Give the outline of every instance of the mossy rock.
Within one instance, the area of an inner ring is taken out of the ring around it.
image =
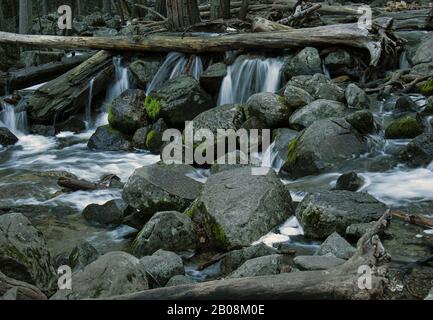
[[[394,121],[386,128],[385,135],[386,139],[412,139],[419,135],[423,133],[423,128],[419,122],[415,118],[410,116],[406,116],[398,119]]]
[[[428,96],[433,95],[433,77],[432,77],[425,83],[420,87],[420,92],[424,95]]]
[[[147,113],[147,114],[150,119],[155,120],[158,118],[160,112],[161,106],[157,99],[149,96],[147,96],[145,100],[145,106]]]

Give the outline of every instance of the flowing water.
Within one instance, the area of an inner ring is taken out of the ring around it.
[[[95,79],[96,78],[92,78],[90,81],[89,86],[89,94],[88,99],[85,110],[85,119],[87,127],[87,129],[88,129],[92,128],[93,124],[92,115],[92,108],[93,94],[93,90]]]

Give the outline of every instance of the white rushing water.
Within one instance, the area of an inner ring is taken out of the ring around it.
[[[92,128],[93,124],[92,115],[92,108],[93,94],[93,90],[95,79],[96,78],[92,78],[90,81],[89,86],[89,92],[88,99],[85,110],[85,119],[87,127],[87,129],[88,129]]]
[[[11,132],[17,136],[22,136],[25,132],[27,128],[27,115],[26,111],[22,109],[22,104],[14,106],[5,102],[0,102],[0,125],[8,128]]]
[[[166,57],[163,63],[156,74],[151,82],[148,86],[146,90],[147,94],[159,88],[163,84],[167,81],[174,79],[182,75],[189,75],[193,77],[198,81],[203,71],[203,64],[202,59],[198,56],[192,55],[194,56],[189,57],[182,53],[176,52],[170,52]]]
[[[261,92],[275,92],[279,89],[281,82],[281,71],[283,63],[280,59],[276,58],[250,57],[248,56],[239,56],[232,65],[228,67],[227,74],[222,83],[217,103],[219,106],[227,104],[242,103],[246,101],[253,94]]]

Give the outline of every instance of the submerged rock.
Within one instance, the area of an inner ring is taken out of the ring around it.
[[[56,133],[63,132],[69,132],[78,133],[82,132],[86,130],[86,123],[81,119],[76,116],[71,116],[70,118],[63,122],[54,125],[55,131]]]
[[[185,271],[181,257],[170,251],[159,250],[151,256],[146,256],[140,259],[141,264],[148,275],[149,281],[152,285],[153,288],[166,286],[166,285],[170,279],[177,275],[184,275]]]
[[[88,148],[92,150],[111,151],[128,151],[132,149],[131,143],[127,139],[122,133],[114,129],[108,125],[99,127],[89,140],[88,144]]]
[[[316,255],[323,256],[329,254],[331,254],[338,258],[346,260],[350,259],[356,251],[356,249],[350,245],[347,241],[336,232],[334,232],[323,242],[319,249],[316,253]]]
[[[265,175],[252,175],[251,167],[243,167],[219,173],[211,176],[204,185],[201,195],[186,212],[198,227],[201,244],[206,247],[212,247],[225,249],[240,246],[247,246],[257,240],[278,225],[286,220],[293,212],[291,197],[272,169]]]
[[[331,255],[327,255],[325,256],[299,256],[295,257],[293,261],[296,267],[303,271],[322,270],[326,270],[334,268],[345,263],[345,260],[336,257]]]
[[[103,205],[93,204],[88,205],[84,210],[82,214],[86,220],[104,225],[112,225],[116,226],[121,225],[125,215],[124,213],[127,207],[127,205],[124,201],[119,199],[109,201]]]
[[[216,63],[211,65],[204,71],[200,77],[200,84],[203,88],[205,90],[209,93],[215,96],[218,95],[223,80],[227,74],[227,67],[225,63]]]
[[[385,204],[382,203],[367,193],[358,193],[346,191],[327,191],[308,195],[297,207],[296,214],[299,222],[303,228],[306,236],[317,239],[323,239],[335,232],[344,234],[349,225],[357,223],[365,223],[377,220],[383,215],[387,208]]]
[[[0,145],[4,146],[8,146],[16,144],[19,140],[8,128],[4,127],[0,127]]]
[[[290,110],[285,104],[285,99],[277,94],[264,92],[266,93],[258,93],[251,96],[246,103],[244,108],[247,119],[254,116],[261,120],[270,128],[274,128],[287,126],[290,114]]]
[[[385,137],[388,139],[412,139],[423,133],[423,129],[415,117],[408,116],[407,117],[403,117],[393,121],[385,130]]]
[[[72,300],[89,299],[106,298],[146,290],[149,288],[146,273],[140,260],[131,255],[124,252],[111,252],[102,256],[98,259],[87,266],[82,271],[72,274],[72,290],[60,290],[50,299],[55,300]]]
[[[361,110],[350,114],[344,118],[347,122],[351,124],[359,133],[364,134],[369,134],[373,133],[376,129],[376,124],[374,119],[374,115],[370,111],[366,110]]]
[[[426,166],[430,164],[433,160],[433,133],[425,133],[418,136],[409,143],[401,153],[401,158],[408,163],[414,166]]]
[[[248,260],[244,263],[227,278],[234,278],[255,277],[269,275],[273,275],[280,274],[284,269],[286,267],[285,258],[283,255],[274,254],[274,255],[263,256]]]
[[[408,96],[403,96],[398,98],[395,104],[395,109],[399,111],[406,112],[415,112],[419,109],[416,103]]]
[[[161,59],[158,57],[147,57],[145,58],[141,58],[129,64],[129,70],[130,70],[135,82],[140,88],[144,89],[151,82],[158,71],[161,65]]]
[[[350,172],[345,174],[344,174],[339,177],[336,184],[336,190],[345,190],[355,192],[359,190],[363,185],[365,180],[354,172]]]

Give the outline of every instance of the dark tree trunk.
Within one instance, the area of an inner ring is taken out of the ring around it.
[[[111,14],[112,12],[111,4],[111,0],[103,0],[102,5],[103,14],[104,13],[106,13]]]
[[[239,14],[239,18],[240,20],[244,20],[245,19],[248,12],[250,1],[248,0],[243,0],[242,3]]]
[[[30,33],[32,26],[32,4],[31,0],[20,0],[19,3],[19,33],[22,34],[26,34]]]
[[[210,19],[212,20],[221,19],[229,19],[230,17],[230,0],[211,0],[210,9]]]
[[[195,0],[167,0],[167,10],[168,26],[169,30],[174,31],[183,30],[188,27],[197,23],[201,22],[200,17],[197,1]]]
[[[155,7],[155,11],[156,11],[162,15],[166,17],[167,15],[167,0],[156,0]]]

